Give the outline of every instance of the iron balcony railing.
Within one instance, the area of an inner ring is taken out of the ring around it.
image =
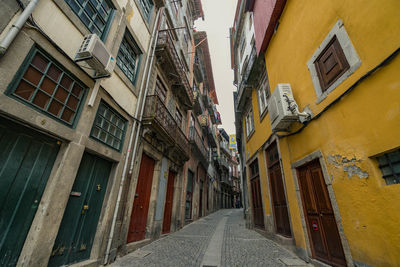
[[[173,142],[184,154],[188,159],[189,155],[189,142],[187,138],[181,129],[176,122],[174,118],[169,111],[165,105],[161,100],[158,95],[150,95],[146,97],[145,110],[144,108],[143,122],[144,124],[149,123],[155,127],[162,131],[166,137],[173,141]]]
[[[207,161],[208,157],[208,152],[206,147],[204,144],[202,139],[198,133],[195,127],[191,126],[189,130],[189,142],[193,144],[197,149],[200,153],[203,161]]]
[[[238,107],[243,99],[244,91],[247,90],[247,84],[249,76],[253,68],[253,66],[257,58],[256,48],[257,47],[253,46],[250,55],[249,60],[243,75],[241,81],[238,86],[237,103],[236,103]]]
[[[231,155],[231,153],[229,149],[227,144],[223,142],[220,142],[220,149],[224,151],[226,153],[230,155]]]
[[[203,102],[200,91],[198,90],[194,90],[193,94],[194,96],[194,110],[197,115],[201,115],[204,111],[205,110]]]
[[[172,37],[168,30],[160,30],[157,42],[157,50],[160,51],[164,49],[168,52],[170,56],[177,74],[179,76],[187,96],[190,101],[191,104],[193,104],[193,92],[190,86],[189,81],[187,77],[185,69],[181,60],[176,51],[174,42]]]

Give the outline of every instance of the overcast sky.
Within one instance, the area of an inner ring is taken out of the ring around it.
[[[237,89],[233,84],[233,72],[231,68],[230,55],[229,32],[229,28],[232,27],[236,6],[237,0],[201,0],[204,13],[205,20],[198,19],[195,24],[198,31],[206,31],[207,33],[213,71],[214,78],[219,104],[217,108],[221,115],[222,121],[222,126],[228,134],[235,134],[233,98],[233,91]]]

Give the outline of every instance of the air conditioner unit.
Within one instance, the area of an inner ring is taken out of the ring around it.
[[[289,131],[290,125],[294,122],[299,121],[299,116],[300,114],[295,100],[294,100],[290,84],[278,84],[269,100],[268,110],[270,115],[271,126],[273,131]]]
[[[83,41],[75,57],[75,62],[85,61],[95,72],[95,78],[101,78],[110,76],[115,66],[115,59],[107,49],[104,44],[96,34],[90,34],[85,36]]]

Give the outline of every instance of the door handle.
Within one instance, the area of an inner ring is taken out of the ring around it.
[[[85,214],[85,211],[89,210],[89,205],[84,205],[82,210],[81,213],[82,215]]]
[[[139,197],[139,194],[136,193],[135,196],[135,198]]]
[[[324,214],[320,213],[320,217],[323,217],[323,215]]]

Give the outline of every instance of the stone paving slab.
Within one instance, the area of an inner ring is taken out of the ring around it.
[[[223,267],[250,266],[310,266],[296,256],[291,252],[281,247],[272,241],[267,239],[258,233],[252,230],[246,229],[243,217],[243,211],[238,209],[233,209],[229,210],[221,210],[188,225],[177,232],[155,241],[130,254],[117,259],[117,261],[110,266],[115,267],[126,267],[130,266],[151,267],[165,266],[184,267],[189,266],[204,267],[200,265],[206,259],[205,252],[211,248],[215,250],[215,240],[211,240],[213,236],[223,237],[221,242],[217,242],[220,248],[220,252],[221,263],[214,266]],[[221,222],[222,218],[227,218],[223,220],[224,228],[217,231],[223,231],[223,235],[216,232],[217,225]]]

